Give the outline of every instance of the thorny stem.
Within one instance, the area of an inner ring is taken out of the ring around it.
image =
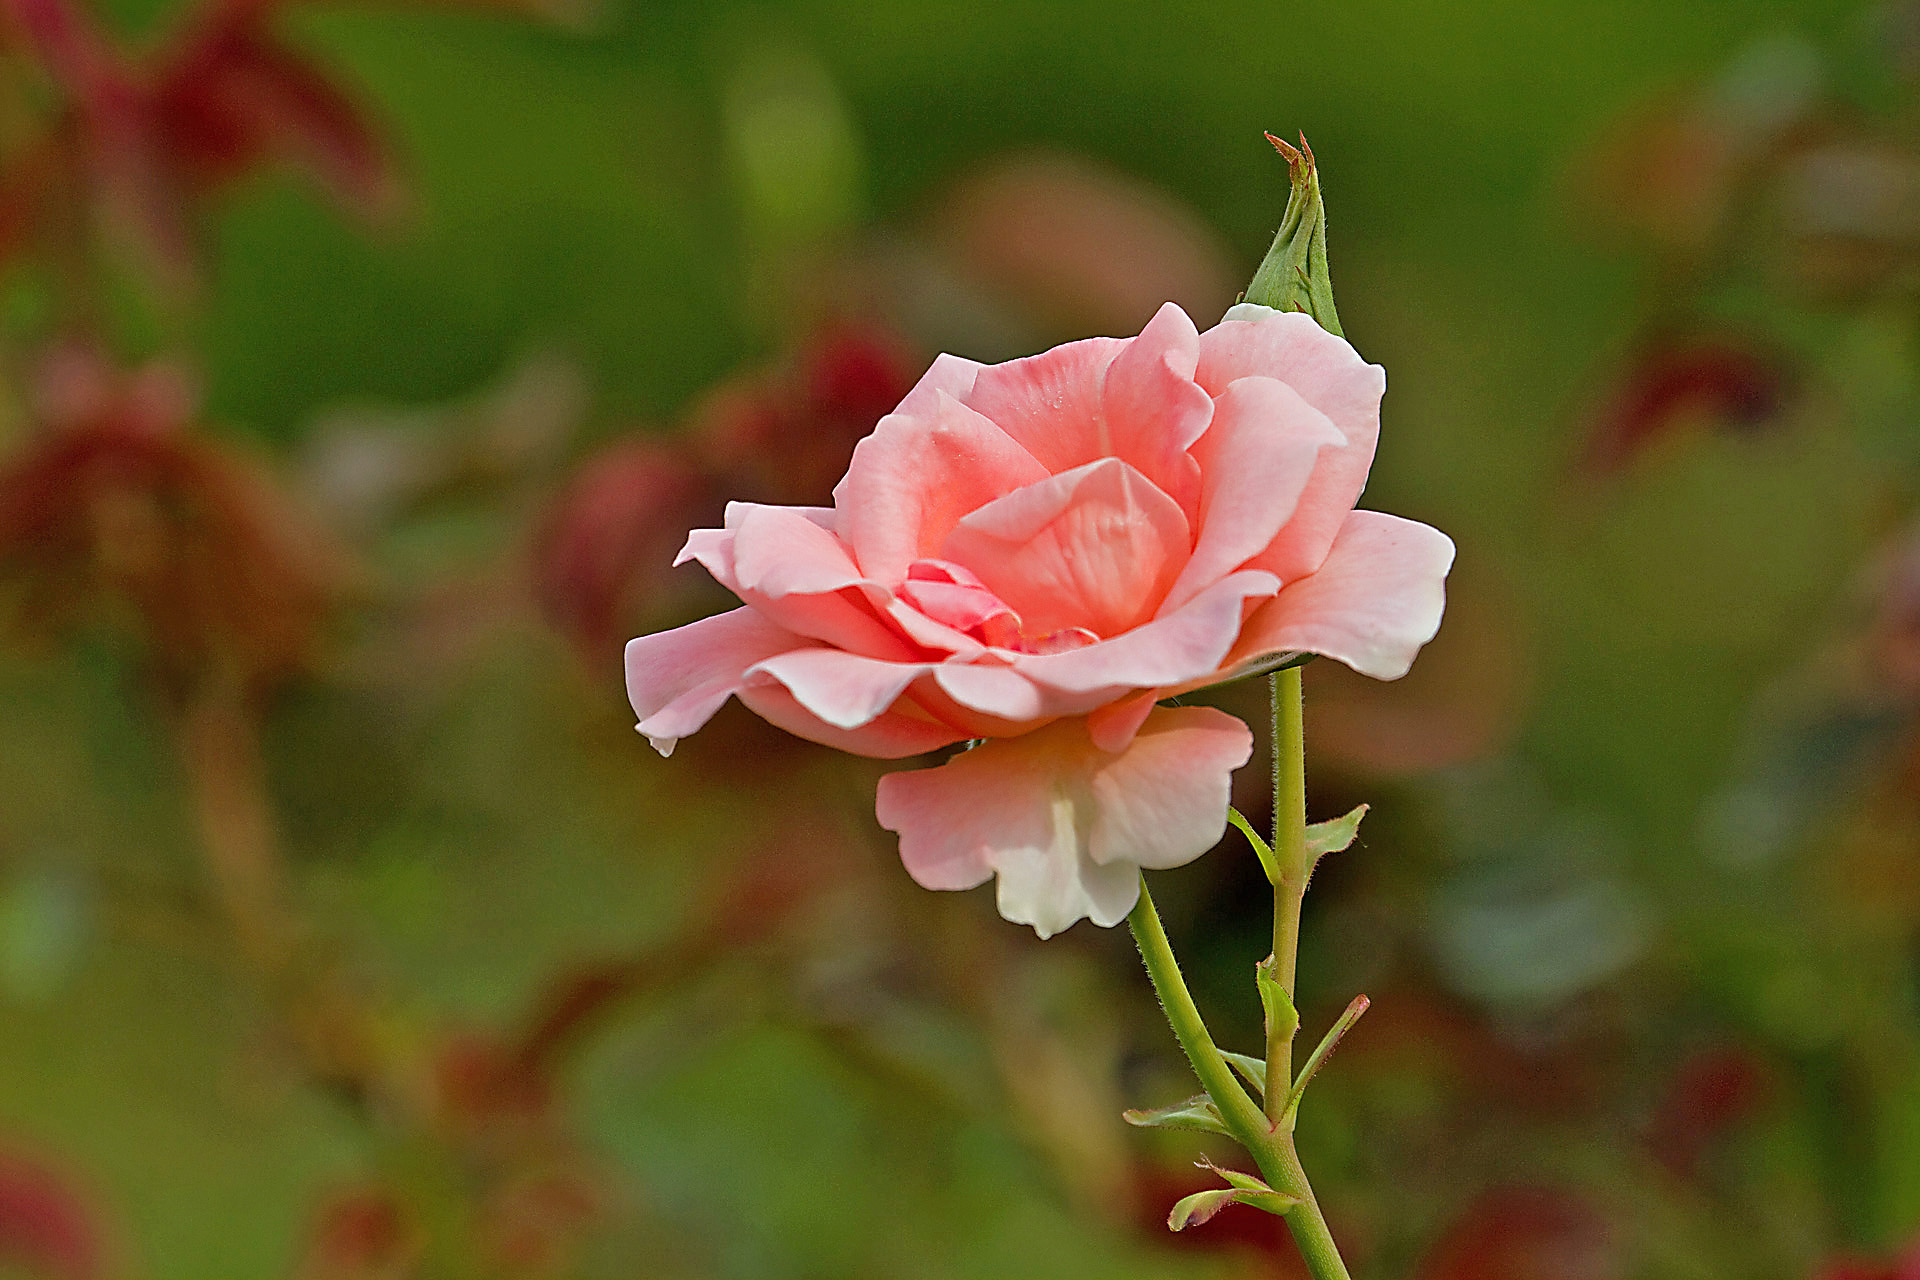
[[[1200,1081],[1235,1136],[1263,1133],[1268,1127],[1260,1111],[1241,1086],[1215,1044],[1187,988],[1143,877],[1139,897],[1127,920],[1151,980],[1176,1037]]]
[[[1250,1152],[1269,1187],[1298,1198],[1302,1202],[1287,1213],[1285,1219],[1313,1280],[1351,1280],[1299,1160],[1290,1126],[1272,1124],[1243,1090],[1212,1039],[1186,986],[1143,878],[1139,899],[1129,916],[1129,923],[1151,980],[1179,1042],[1200,1081],[1235,1139]]]
[[[1279,874],[1274,883],[1274,915],[1272,937],[1275,976],[1291,1002],[1294,995],[1302,903],[1310,871],[1306,843],[1303,700],[1300,668],[1296,665],[1272,674],[1274,811],[1272,848]],[[1292,1083],[1292,1048],[1298,1020],[1294,1020],[1292,1027],[1279,1022],[1267,1029],[1265,1108],[1268,1121],[1279,1124]]]
[[[1228,1129],[1253,1157],[1268,1185],[1302,1201],[1285,1215],[1287,1224],[1313,1280],[1351,1280],[1296,1152],[1289,1100],[1295,1087],[1291,1072],[1292,1046],[1298,1019],[1277,1019],[1269,1026],[1264,1108],[1258,1107],[1239,1084],[1211,1037],[1183,979],[1143,878],[1139,898],[1128,919],[1146,968],[1181,1047]],[[1291,1002],[1294,989],[1302,898],[1312,869],[1306,843],[1303,718],[1300,669],[1296,666],[1273,674],[1275,813],[1273,849],[1280,874],[1274,884],[1274,973]]]

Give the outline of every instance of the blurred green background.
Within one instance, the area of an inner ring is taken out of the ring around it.
[[[664,761],[630,730],[619,642],[724,604],[671,554],[727,497],[822,502],[852,446],[938,350],[997,360],[1091,332],[1132,333],[1169,296],[1208,325],[1252,272],[1280,215],[1286,172],[1260,131],[1311,139],[1328,197],[1334,279],[1349,338],[1391,379],[1368,505],[1435,523],[1460,545],[1446,627],[1406,681],[1380,687],[1317,663],[1306,680],[1312,816],[1373,804],[1360,844],[1322,870],[1307,904],[1300,1004],[1313,1035],[1360,989],[1374,1000],[1303,1113],[1302,1151],[1357,1275],[1435,1280],[1907,1280],[1920,1270],[1920,311],[1920,7],[1848,3],[786,4],[522,0],[367,5],[7,0],[0,32],[0,1152],[0,1277],[1244,1277],[1297,1275],[1277,1222],[1240,1209],[1174,1238],[1163,1215],[1203,1178],[1193,1142],[1127,1129],[1118,1114],[1191,1091],[1126,935],[1082,925],[1044,946],[970,896],[916,890],[870,811],[876,766],[784,740],[734,708]],[[1235,838],[1155,888],[1215,1032],[1252,1046],[1266,903],[1257,863]],[[1263,689],[1221,695],[1258,725]]]

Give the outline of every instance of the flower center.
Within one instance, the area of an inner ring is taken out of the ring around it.
[[[1037,632],[1028,630],[1020,615],[980,582],[977,576],[959,564],[937,559],[924,559],[913,562],[898,593],[924,614],[991,647],[1035,654],[1064,652],[1098,642],[1101,637],[1086,627],[1070,626]]]

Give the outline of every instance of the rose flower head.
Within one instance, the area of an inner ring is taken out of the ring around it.
[[[925,888],[965,889],[997,876],[1000,913],[1048,937],[1084,917],[1111,927],[1136,903],[1140,869],[1184,865],[1224,835],[1231,772],[1250,759],[1253,736],[1242,722],[1214,708],[1158,706],[1163,699],[1318,653],[1379,679],[1400,677],[1438,626],[1454,544],[1427,525],[1355,508],[1374,454],[1385,375],[1306,315],[1241,304],[1204,335],[1170,303],[1133,339],[1091,338],[995,366],[943,355],[857,449],[827,508],[730,504],[723,529],[694,530],[684,550],[745,603],[741,608],[627,644],[627,683],[640,728],[663,754],[733,697],[788,732],[861,755],[897,760],[970,740],[976,744],[937,767],[890,774],[879,782],[878,820],[899,835],[905,868]]]

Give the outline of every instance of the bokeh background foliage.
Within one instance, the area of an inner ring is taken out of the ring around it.
[[[1374,1000],[1303,1115],[1303,1150],[1360,1273],[1427,1280],[1898,1279],[1920,1227],[1920,755],[1920,539],[1913,523],[1920,466],[1920,10],[1836,4],[811,4],[61,5],[15,0],[0,31],[0,602],[0,1274],[34,1276],[1243,1277],[1292,1274],[1275,1223],[1242,1210],[1170,1239],[1165,1209],[1201,1183],[1188,1146],[1123,1129],[1117,1113],[1190,1090],[1124,936],[1082,927],[1044,946],[993,917],[990,900],[914,890],[870,816],[874,767],[787,742],[731,711],[665,762],[632,734],[619,687],[618,641],[722,603],[667,560],[726,497],[820,502],[851,447],[937,349],[996,359],[1094,331],[1130,333],[1169,295],[1209,323],[1251,271],[1280,212],[1286,175],[1259,132],[1305,130],[1321,160],[1342,318],[1392,382],[1369,504],[1438,524],[1462,547],[1446,630],[1405,683],[1376,689],[1317,663],[1307,679],[1313,816],[1373,802],[1361,845],[1324,868],[1309,901],[1300,996],[1310,1031],[1364,988]],[[1264,886],[1235,840],[1156,889],[1216,1032],[1253,1044]],[[115,107],[47,52],[45,14],[77,13],[164,98]],[[220,21],[241,35],[197,64],[179,51]],[[1258,724],[1260,689],[1219,695]]]

